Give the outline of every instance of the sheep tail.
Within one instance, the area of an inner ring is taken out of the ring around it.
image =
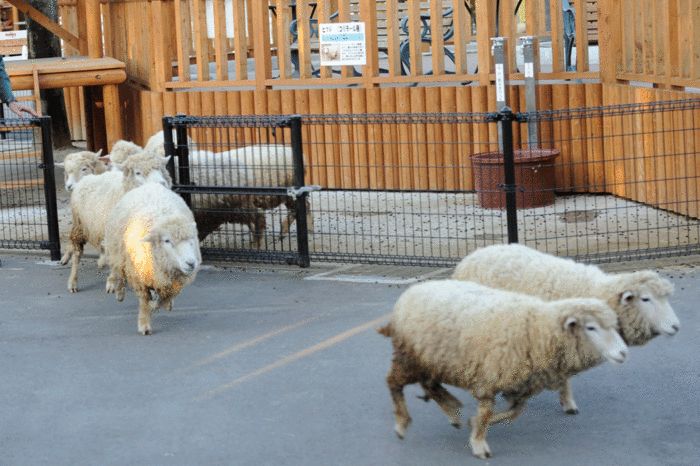
[[[377,330],[378,333],[388,337],[392,337],[393,335],[393,329],[390,322],[389,324],[388,324],[384,326],[383,326],[378,329]]]

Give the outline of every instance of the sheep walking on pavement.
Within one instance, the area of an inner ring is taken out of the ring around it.
[[[69,244],[60,262],[63,266],[72,260],[67,286],[70,292],[78,292],[78,269],[84,246],[86,242],[100,252],[99,267],[104,266],[103,248],[102,244],[107,220],[112,209],[128,191],[147,182],[155,182],[171,187],[171,179],[165,167],[167,160],[154,158],[149,154],[142,152],[128,158],[123,164],[117,164],[119,170],[105,172],[99,175],[88,175],[81,179],[76,185],[71,197],[72,225]]]
[[[138,331],[144,335],[152,334],[151,313],[159,308],[172,309],[172,301],[182,290],[194,280],[201,263],[201,259],[196,226],[192,213],[180,196],[159,184],[147,183],[126,193],[110,214],[105,235],[105,258],[111,269],[110,279],[120,302],[125,296],[125,280],[135,292],[139,300]]]
[[[478,249],[464,258],[456,267],[452,278],[471,281],[492,287],[525,293],[549,300],[577,297],[592,297],[602,299],[617,313],[619,320],[619,333],[628,346],[641,346],[660,334],[673,337],[679,330],[681,324],[668,301],[673,292],[673,285],[654,271],[642,271],[614,274],[605,273],[597,266],[577,263],[572,260],[553,256],[519,244],[489,246]],[[570,381],[566,381],[560,388],[560,402],[565,412],[577,415],[578,408],[573,397]]]
[[[474,455],[482,459],[492,456],[485,439],[488,426],[505,421],[512,421],[521,413],[527,400],[540,392],[598,364],[602,359],[621,363],[626,357],[627,347],[617,332],[617,316],[604,301],[590,298],[575,298],[548,302],[532,296],[490,288],[469,282],[453,280],[439,280],[414,285],[402,294],[395,305],[391,323],[379,329],[380,333],[392,338],[394,356],[387,380],[395,410],[395,432],[403,439],[411,419],[406,406],[403,391],[405,385],[419,383],[429,397],[435,400],[456,427],[460,426],[460,402],[443,387],[443,383],[469,390],[478,401],[478,411],[470,420],[471,432],[469,444]],[[495,398],[500,392],[511,405],[508,409],[494,413]]]

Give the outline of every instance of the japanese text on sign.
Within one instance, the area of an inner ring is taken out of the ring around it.
[[[320,53],[320,64],[324,66],[347,65],[366,65],[366,53],[365,24],[361,22],[355,22],[353,23],[324,23],[319,25]]]

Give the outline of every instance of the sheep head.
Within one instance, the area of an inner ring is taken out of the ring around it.
[[[116,167],[124,173],[124,190],[128,191],[149,182],[159,183],[169,189],[172,187],[172,180],[167,170],[166,165],[171,157],[155,157],[145,151],[143,151],[136,154],[129,156],[125,162],[120,164],[115,164]]]
[[[64,168],[64,175],[65,189],[69,192],[73,190],[78,181],[87,175],[92,174],[98,174],[102,173],[106,170],[106,166],[100,156],[102,149],[96,153],[89,151],[82,151],[73,153],[66,156],[63,163],[55,163],[55,166]]]
[[[187,277],[193,278],[202,262],[195,222],[169,221],[165,219],[151,229],[141,242],[149,244],[155,268],[170,279],[178,280]]]

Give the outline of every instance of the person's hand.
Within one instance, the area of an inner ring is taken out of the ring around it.
[[[30,115],[35,117],[39,117],[39,114],[32,108],[22,104],[17,101],[15,101],[8,104],[9,109],[14,113],[20,118],[24,118],[23,112]]]

